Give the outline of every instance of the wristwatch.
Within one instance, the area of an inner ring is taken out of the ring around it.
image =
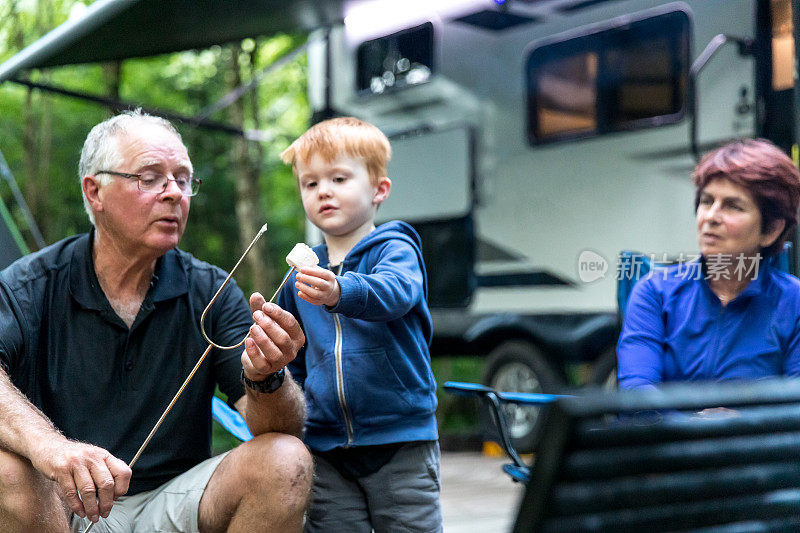
[[[241,379],[244,384],[251,389],[261,393],[272,393],[279,389],[283,383],[285,378],[285,368],[283,368],[269,375],[261,381],[254,381],[247,378],[243,369],[241,375]]]

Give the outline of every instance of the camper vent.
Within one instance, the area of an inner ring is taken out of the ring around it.
[[[492,31],[501,31],[519,25],[537,22],[539,19],[533,17],[514,14],[503,11],[484,10],[454,19],[455,21],[468,24]]]
[[[559,11],[564,12],[571,12],[591,7],[597,4],[604,3],[610,0],[584,0],[562,6],[558,8]]]

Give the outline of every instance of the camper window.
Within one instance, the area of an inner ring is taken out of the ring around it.
[[[356,91],[360,94],[379,94],[393,89],[427,82],[433,73],[433,24],[428,22],[421,25],[362,43],[357,49],[357,58]]]
[[[688,78],[690,26],[688,16],[681,10],[570,39],[544,45],[531,50],[527,63],[529,141],[533,144],[585,137],[675,122],[682,118]]]
[[[772,46],[773,90],[778,91],[790,89],[794,86],[794,28],[792,18],[792,3],[788,0],[772,0],[770,4],[772,17]]]

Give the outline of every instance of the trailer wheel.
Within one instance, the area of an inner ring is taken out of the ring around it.
[[[615,390],[618,388],[617,371],[617,360],[616,347],[613,346],[603,352],[594,364],[590,380],[590,384],[598,386],[606,390]]]
[[[484,377],[484,383],[497,390],[515,392],[550,393],[559,391],[564,384],[556,372],[533,344],[525,341],[507,341],[501,344],[490,353]],[[541,407],[521,407],[507,404],[503,409],[513,445],[519,452],[528,453],[532,451],[536,443],[540,422]]]

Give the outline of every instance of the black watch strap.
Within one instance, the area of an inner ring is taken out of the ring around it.
[[[285,377],[285,368],[280,369],[280,370],[269,375],[265,379],[258,381],[254,381],[247,378],[243,369],[241,375],[241,379],[244,384],[251,389],[263,393],[273,393],[283,384]]]

